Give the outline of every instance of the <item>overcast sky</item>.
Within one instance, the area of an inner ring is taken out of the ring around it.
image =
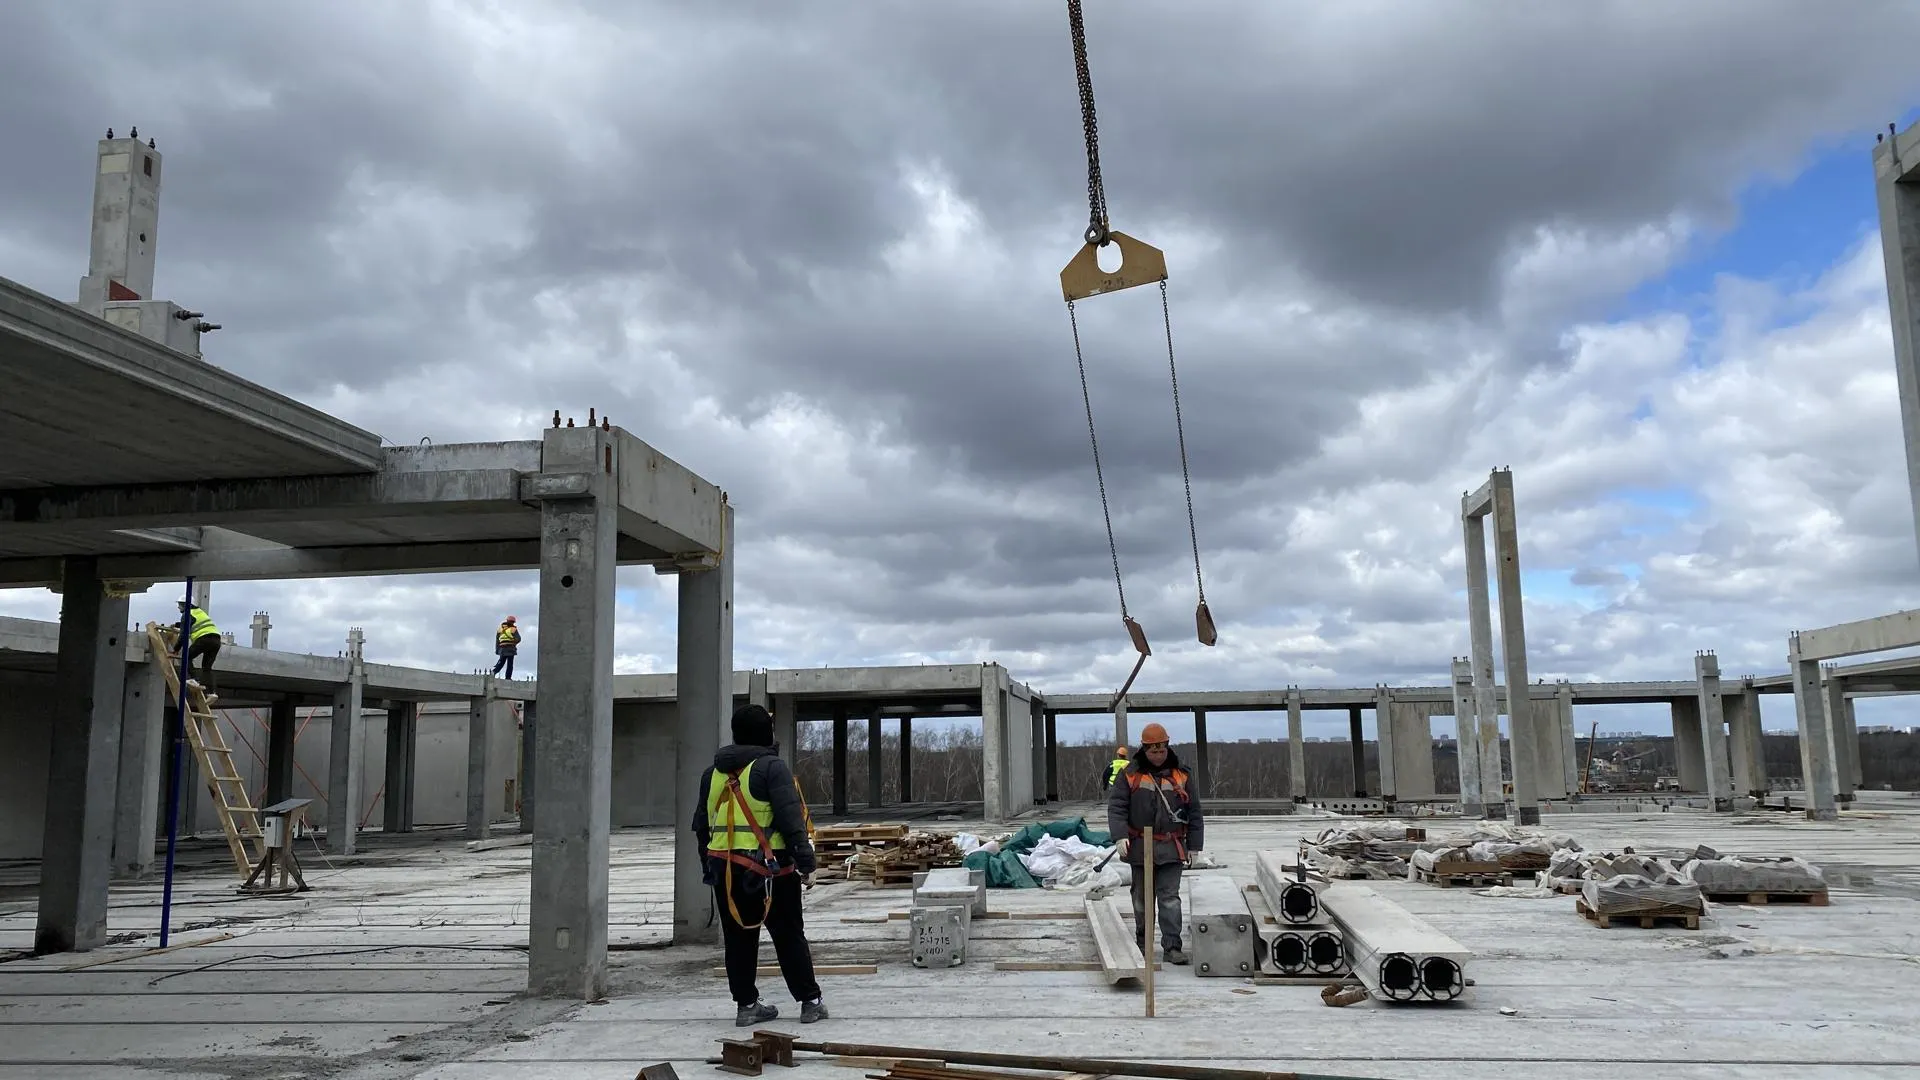
[[[1157,290],[1087,300],[1078,309],[1128,599],[1155,644],[1140,690],[1438,683],[1468,644],[1458,500],[1498,465],[1514,469],[1532,675],[1549,679],[1685,678],[1705,648],[1732,674],[1783,670],[1786,632],[1920,605],[1870,162],[1873,133],[1915,118],[1920,5],[1723,0],[1547,5],[1093,0],[1087,27],[1112,223],[1166,250],[1197,529],[1219,646],[1193,641],[1194,582]],[[0,273],[67,300],[84,273],[94,140],[135,124],[166,157],[156,291],[222,322],[206,360],[405,444],[536,437],[551,413],[601,412],[729,491],[738,515],[737,667],[996,661],[1041,690],[1115,688],[1132,661],[1112,582],[1059,272],[1086,226],[1085,161],[1064,3],[1016,0],[733,3],[202,2],[19,0],[0,9]],[[486,665],[498,617],[518,613],[538,667],[533,573],[215,586],[214,615],[244,641],[251,612],[272,611],[274,646],[333,654],[355,624],[377,660],[466,669]],[[623,571],[619,670],[672,669],[674,579]],[[55,618],[52,593],[7,591],[0,613]],[[171,609],[159,590],[134,602],[143,620]],[[1629,711],[1614,726],[1665,724]]]

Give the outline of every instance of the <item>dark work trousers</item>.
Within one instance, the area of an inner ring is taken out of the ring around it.
[[[773,906],[764,918],[764,928],[771,936],[780,968],[793,999],[802,1002],[821,997],[809,945],[804,932],[802,912],[802,889],[797,873],[772,878]],[[762,929],[746,929],[734,920],[725,895],[725,868],[714,870],[714,893],[722,928],[729,988],[736,1005],[750,1005],[759,1000],[756,979]],[[732,871],[733,892],[740,915],[748,924],[762,922],[766,894],[759,889],[763,879],[736,865]]]
[[[504,666],[505,677],[509,680],[513,678],[513,666],[515,658],[515,649],[508,647],[497,648],[497,660],[491,674],[500,675]]]
[[[211,693],[216,691],[212,675],[212,667],[224,641],[218,634],[207,634],[190,642],[188,650],[187,661],[190,667],[196,656],[200,661],[201,667],[198,679],[205,691]]]
[[[1154,865],[1154,887],[1156,906],[1159,920],[1158,939],[1164,949],[1180,949],[1182,940],[1182,918],[1180,886],[1184,865],[1178,862]],[[1132,867],[1131,897],[1136,929],[1136,944],[1144,950],[1146,919],[1144,901],[1145,875],[1142,867]]]

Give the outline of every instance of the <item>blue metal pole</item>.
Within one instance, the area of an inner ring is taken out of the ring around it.
[[[167,837],[160,934],[160,947],[166,947],[170,936],[170,913],[174,874],[183,768],[185,760],[186,741],[184,732],[187,713],[188,683],[191,671],[188,650],[193,590],[193,578],[187,577],[185,585],[185,598],[190,610],[183,613],[177,640],[180,654],[179,689],[172,731],[171,762],[168,788]]]

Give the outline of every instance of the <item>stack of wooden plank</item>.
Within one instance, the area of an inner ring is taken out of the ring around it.
[[[866,880],[878,887],[911,887],[914,873],[961,865],[962,855],[949,834],[909,832],[907,825],[840,825],[816,828],[815,847],[819,865],[816,881]]]

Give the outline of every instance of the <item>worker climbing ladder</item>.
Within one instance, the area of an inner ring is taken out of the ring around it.
[[[1097,118],[1085,39],[1081,0],[1068,0],[1067,5],[1084,130],[1088,175],[1089,224],[1083,236],[1084,244],[1059,274],[1062,293],[1067,304],[1101,503],[1122,619],[1139,659],[1115,698],[1116,707],[1125,697],[1151,651],[1144,628],[1129,614],[1102,466],[1076,312],[1077,301],[1154,282],[1159,285],[1175,420],[1198,597],[1195,615],[1197,640],[1206,647],[1217,644],[1217,630],[1206,601],[1183,422],[1167,292],[1168,271],[1163,251],[1110,228],[1099,159]],[[1100,268],[1097,251],[1111,243],[1117,246],[1123,262],[1111,273]]]
[[[185,737],[199,764],[240,876],[246,879],[267,853],[259,812],[252,804],[243,779],[239,775],[232,752],[211,709],[203,688],[189,681],[182,720]],[[180,629],[149,622],[146,627],[152,656],[167,658],[160,666],[165,673],[171,702],[181,701],[181,663],[176,647]]]

